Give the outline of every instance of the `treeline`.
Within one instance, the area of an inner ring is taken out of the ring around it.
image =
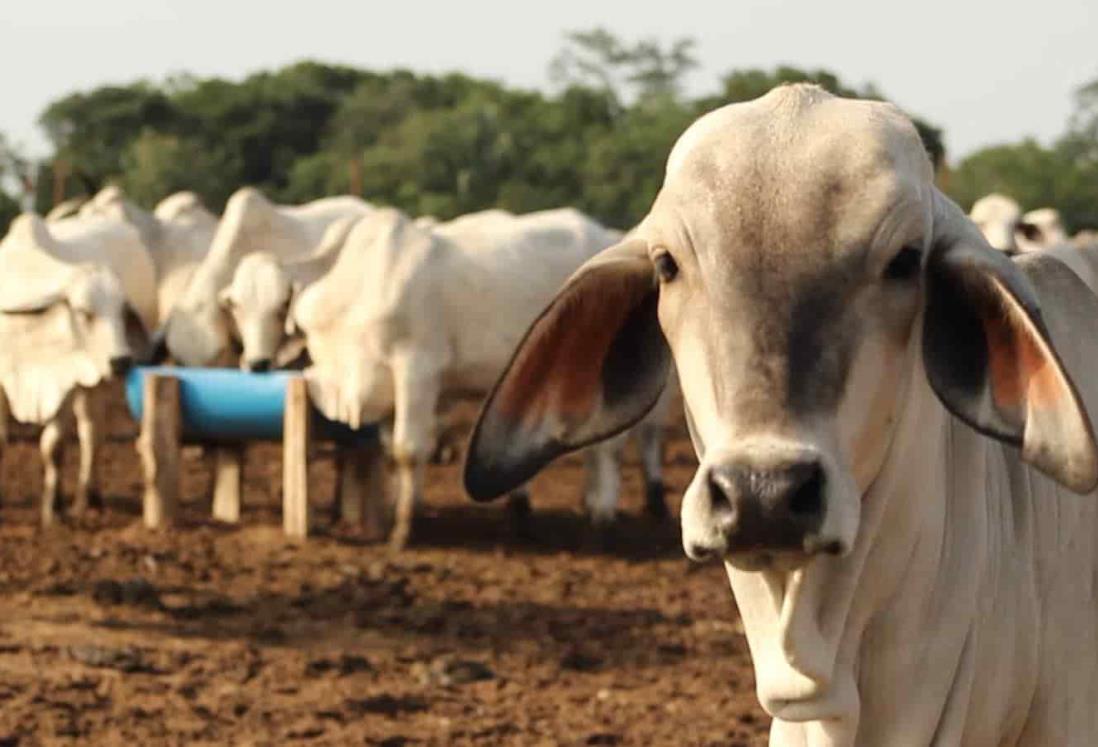
[[[1098,78],[1076,91],[1073,112],[1062,135],[1047,147],[1032,139],[986,147],[967,156],[949,177],[948,188],[953,197],[967,207],[981,196],[993,191],[1009,195],[1027,209],[1049,206],[1060,210],[1069,232],[1098,228]]]
[[[731,71],[712,95],[694,100],[681,94],[682,77],[695,65],[691,41],[625,43],[602,29],[571,34],[550,67],[559,92],[549,95],[462,75],[428,76],[401,70],[382,73],[307,61],[234,81],[216,78],[176,77],[162,83],[145,81],[71,94],[52,103],[39,118],[55,153],[38,167],[36,208],[45,211],[59,198],[92,193],[109,182],[119,183],[134,200],[148,207],[174,190],[193,189],[215,210],[242,184],[256,185],[277,201],[296,202],[350,191],[373,201],[443,218],[493,206],[520,212],[563,205],[574,205],[612,226],[629,227],[645,213],[661,181],[665,158],[676,137],[699,114],[721,104],[755,98],[781,82],[811,80],[841,95],[884,98],[874,86],[851,87],[829,72],[785,68]],[[944,148],[940,129],[916,119],[925,145],[936,163],[943,162]],[[966,189],[974,184],[965,163],[951,182]],[[0,197],[0,213],[14,211],[14,200]],[[20,162],[9,150],[8,169],[18,169]]]

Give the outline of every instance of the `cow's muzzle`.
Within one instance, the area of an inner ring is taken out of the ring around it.
[[[687,555],[695,560],[734,556],[748,559],[748,565],[766,565],[768,558],[781,555],[808,556],[820,553],[840,553],[842,548],[838,542],[821,537],[820,532],[826,512],[826,473],[820,461],[812,456],[760,463],[745,460],[728,461],[703,467],[700,482],[695,487],[688,516],[684,505],[683,542]]]
[[[259,373],[266,372],[270,370],[272,366],[272,362],[270,358],[259,359],[246,361],[244,365],[247,371]]]
[[[134,364],[134,358],[130,355],[123,355],[111,357],[109,363],[113,375],[118,376],[122,376],[129,372]]]

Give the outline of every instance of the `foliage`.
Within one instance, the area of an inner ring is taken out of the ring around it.
[[[122,155],[120,185],[125,192],[147,208],[152,208],[160,198],[181,190],[191,190],[203,195],[209,204],[216,205],[224,203],[231,194],[234,182],[231,177],[241,171],[239,162],[224,150],[207,148],[194,138],[145,130],[129,146]]]
[[[66,193],[93,191],[114,180],[143,205],[152,205],[174,190],[195,189],[214,210],[240,185],[255,185],[280,202],[298,202],[352,190],[377,203],[394,204],[414,214],[432,214],[442,218],[494,206],[521,212],[570,204],[616,227],[629,228],[644,214],[661,182],[665,159],[674,140],[699,113],[724,103],[755,98],[781,82],[811,80],[842,95],[881,96],[873,86],[849,87],[827,70],[745,70],[728,73],[715,96],[692,100],[683,94],[684,77],[696,66],[692,40],[627,42],[602,29],[569,33],[551,67],[557,90],[549,96],[459,74],[428,76],[401,70],[378,72],[306,61],[236,80],[179,76],[157,84],[146,81],[71,94],[50,105],[40,119],[56,149],[39,182],[39,208],[49,208],[53,171],[71,172]],[[923,122],[919,124],[931,153],[941,156],[941,132]]]
[[[1098,79],[1080,88],[1076,96],[1076,107],[1064,135],[1047,147],[1031,139],[984,148],[966,157],[949,176],[948,191],[967,210],[977,198],[993,191],[1012,196],[1027,210],[1046,206],[1058,208],[1069,232],[1098,226]]]

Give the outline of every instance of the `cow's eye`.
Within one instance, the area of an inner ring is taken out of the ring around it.
[[[656,255],[653,260],[658,277],[663,282],[670,282],[678,275],[678,266],[673,257],[668,252],[664,251]]]
[[[919,249],[914,247],[904,247],[895,255],[886,267],[883,276],[887,280],[894,280],[901,281],[911,279],[917,275],[920,268],[922,255]]]

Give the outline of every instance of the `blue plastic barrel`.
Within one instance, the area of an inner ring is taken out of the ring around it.
[[[279,371],[256,373],[226,368],[157,367],[135,367],[127,376],[125,384],[127,403],[132,416],[140,422],[143,411],[144,375],[151,374],[170,375],[179,381],[183,440],[191,442],[231,442],[253,440],[282,440],[287,382],[302,375],[296,371]],[[328,420],[314,409],[314,433],[319,439],[350,443],[370,441],[377,438],[377,425],[371,425],[355,430],[344,424]]]

